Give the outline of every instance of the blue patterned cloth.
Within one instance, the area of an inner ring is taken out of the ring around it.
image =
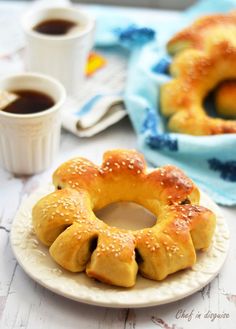
[[[137,135],[139,147],[151,165],[156,166],[172,164],[181,168],[204,190],[218,203],[224,205],[236,205],[236,134],[232,134],[209,136],[193,136],[176,133],[170,133],[166,131],[166,121],[159,113],[159,87],[171,78],[168,73],[168,67],[171,61],[165,50],[165,44],[171,35],[188,24],[199,15],[216,12],[226,12],[236,7],[236,0],[202,0],[182,14],[179,20],[172,26],[170,22],[150,28],[146,27],[138,28],[130,22],[121,20],[120,28],[114,28],[113,23],[103,26],[103,31],[98,29],[97,42],[100,46],[118,44],[131,48],[127,87],[125,93],[125,103]],[[118,26],[119,18],[117,18],[116,25]]]

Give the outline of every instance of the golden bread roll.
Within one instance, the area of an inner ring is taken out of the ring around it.
[[[236,133],[236,120],[225,120],[221,118],[215,118],[208,116],[203,106],[203,102],[206,96],[222,81],[232,79],[236,79],[236,17],[235,13],[206,16],[199,19],[190,27],[176,34],[168,43],[167,47],[169,52],[175,55],[170,66],[170,73],[175,78],[161,87],[160,107],[163,114],[169,118],[168,126],[171,131],[188,134],[197,135],[209,135],[231,133]],[[222,110],[226,101],[223,101],[219,106],[219,110],[223,115]]]
[[[187,49],[196,49],[206,51],[213,44],[221,43],[222,41],[229,40],[235,45],[236,25],[236,15],[234,10],[226,14],[221,14],[207,15],[196,19],[194,23],[176,34],[168,41],[167,46],[168,54],[175,55],[180,52]]]
[[[196,260],[196,250],[209,248],[215,227],[215,215],[209,210],[199,205],[199,190],[191,180],[180,170],[173,166],[167,166],[148,172],[143,156],[134,150],[113,150],[105,153],[102,165],[98,166],[83,158],[76,158],[63,163],[55,172],[53,176],[53,182],[57,190],[39,200],[33,209],[33,224],[35,232],[39,240],[50,248],[50,253],[54,260],[64,268],[73,272],[80,272],[84,271],[90,276],[108,284],[125,287],[132,287],[135,283],[138,270],[145,277],[155,280],[162,280],[170,274],[193,265]],[[107,205],[119,201],[127,201],[134,202],[143,206],[153,213],[157,218],[156,224],[152,227],[135,231],[111,227],[95,216],[94,211],[102,208]]]

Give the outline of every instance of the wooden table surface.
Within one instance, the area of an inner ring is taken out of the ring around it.
[[[117,148],[137,148],[135,135],[127,117],[117,124],[96,136],[88,139],[80,139],[65,131],[62,132],[60,152],[54,164],[44,173],[30,177],[15,177],[0,168],[0,301],[0,328],[8,329],[12,328],[31,329],[60,329],[64,328],[71,329],[117,329],[124,328],[149,329],[153,328],[176,329],[214,328],[231,329],[236,328],[236,237],[236,208],[221,207],[231,233],[230,252],[222,270],[216,278],[204,288],[187,298],[170,304],[154,307],[138,309],[116,309],[91,306],[69,300],[51,292],[36,283],[27,276],[16,261],[12,252],[9,237],[13,218],[22,200],[34,191],[42,184],[49,182],[53,171],[59,163],[74,156],[84,156],[98,163],[101,159],[103,152],[108,149]],[[161,12],[144,10],[131,11],[136,15],[142,13],[142,17],[159,19]],[[122,11],[131,12],[127,9],[118,9]]]

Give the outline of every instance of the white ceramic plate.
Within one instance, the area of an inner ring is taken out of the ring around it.
[[[84,273],[71,273],[61,268],[53,261],[48,252],[48,248],[42,245],[38,242],[33,230],[31,222],[31,214],[32,206],[36,203],[38,199],[52,191],[53,187],[50,185],[42,187],[34,193],[27,199],[23,201],[20,208],[17,213],[12,226],[11,233],[11,242],[14,253],[20,265],[31,278],[46,288],[56,293],[71,299],[84,303],[102,306],[122,308],[123,307],[145,307],[163,304],[175,301],[183,298],[199,290],[210,282],[217,274],[220,270],[225,260],[229,245],[229,232],[224,219],[220,214],[217,205],[207,196],[203,193],[201,199],[201,204],[213,210],[217,215],[217,224],[216,229],[211,246],[208,251],[199,253],[197,259],[197,263],[190,269],[185,270],[169,276],[168,278],[161,282],[152,281],[138,276],[136,285],[132,289],[118,288],[103,284],[87,277]]]

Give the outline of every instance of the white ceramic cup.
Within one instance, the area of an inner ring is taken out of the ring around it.
[[[68,94],[74,95],[78,94],[80,85],[83,80],[87,58],[90,51],[93,45],[93,41],[95,26],[95,21],[88,15],[82,11],[72,7],[68,6],[66,7],[52,7],[41,9],[36,9],[27,13],[22,20],[23,29],[24,29],[26,37],[26,70],[47,74],[59,80],[64,86]],[[78,24],[77,27],[67,34],[61,35],[49,35],[40,33],[33,30],[33,29],[38,23],[51,19],[61,19],[73,21]]]
[[[0,111],[0,163],[2,167],[15,174],[19,175],[23,174],[28,175],[34,174],[40,172],[49,167],[56,155],[58,150],[60,138],[61,118],[60,113],[66,96],[64,87],[56,80],[50,77],[41,74],[33,73],[28,73],[9,76],[0,80],[0,89],[9,91],[20,90],[29,90],[41,92],[51,97],[54,101],[54,105],[48,109],[37,113],[27,114],[16,114]]]

